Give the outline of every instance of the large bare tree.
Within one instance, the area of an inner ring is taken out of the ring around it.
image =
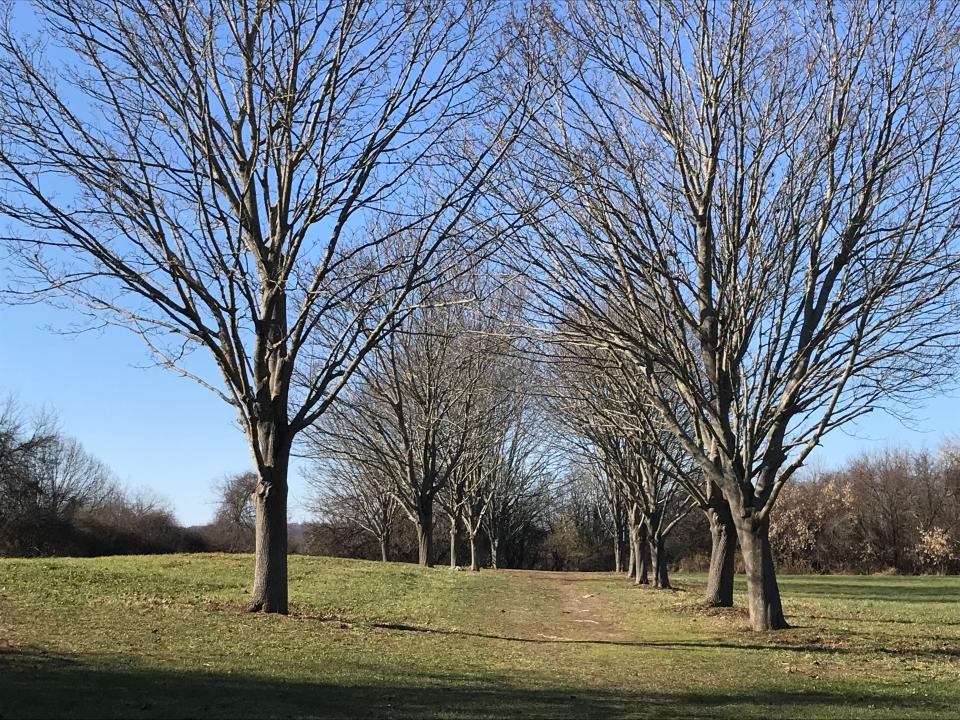
[[[36,0],[34,14],[20,4],[8,11],[0,37],[0,165],[4,189],[0,210],[30,282],[18,291],[51,293],[101,320],[136,331],[164,365],[196,380],[235,407],[256,467],[256,557],[251,611],[287,612],[287,474],[293,438],[324,413],[367,352],[399,323],[411,290],[440,276],[504,228],[496,210],[480,201],[485,182],[524,120],[528,84],[504,53],[523,24],[506,22],[507,7],[495,0],[466,3],[346,0]],[[194,348],[205,348],[217,369],[211,373],[188,356]],[[39,23],[42,35],[33,39],[20,30]],[[503,104],[505,85],[516,102]]]
[[[680,0],[620,3],[589,0],[567,4],[553,22],[555,61],[543,68],[562,93],[527,141],[529,150],[506,197],[527,213],[531,240],[526,260],[539,282],[539,305],[550,320],[567,319],[596,346],[633,357],[648,388],[644,396],[729,503],[745,563],[751,624],[757,630],[786,627],[768,539],[769,520],[779,493],[827,432],[859,416],[948,379],[954,344],[960,99],[957,71],[958,12],[951,4],[860,1],[828,3]]]

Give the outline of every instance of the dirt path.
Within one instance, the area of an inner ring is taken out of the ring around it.
[[[527,587],[526,591],[540,602],[548,601],[552,611],[539,613],[527,630],[544,639],[559,640],[627,640],[627,635],[617,621],[615,613],[604,602],[605,590],[611,581],[611,575],[604,573],[555,573],[539,571],[517,571],[507,571],[516,577],[516,581]]]
[[[596,583],[591,583],[589,573],[584,577],[570,577],[565,574],[558,578],[560,590],[563,596],[563,607],[561,612],[575,625],[577,630],[589,639],[604,639],[608,640],[623,639],[623,631],[616,622],[614,614],[603,604],[603,594],[593,587]]]

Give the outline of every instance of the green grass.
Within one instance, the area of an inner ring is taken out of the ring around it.
[[[557,574],[507,571],[459,572],[399,565],[293,556],[290,568],[292,612],[289,617],[244,615],[252,564],[249,556],[194,555],[178,556],[0,561],[0,717],[312,716],[317,717],[801,717],[960,717],[960,578],[784,577],[781,584],[792,630],[765,634],[750,633],[743,610],[707,611],[698,604],[704,578],[692,575],[676,576],[674,593],[638,588],[611,574]]]

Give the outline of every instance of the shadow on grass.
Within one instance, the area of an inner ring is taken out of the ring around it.
[[[457,675],[401,674],[389,681],[339,684],[217,672],[183,672],[155,668],[117,667],[118,658],[57,656],[38,649],[0,650],[0,717],[315,717],[340,718],[533,717],[617,718],[622,717],[708,717],[725,718],[793,716],[798,715],[849,717],[852,708],[895,716],[902,711],[935,715],[956,709],[944,702],[928,698],[905,698],[896,694],[883,695],[863,690],[839,691],[764,689],[737,693],[705,692],[616,693],[576,687],[519,686],[522,678],[509,681],[499,678],[480,678]]]
[[[815,576],[806,576],[795,578],[791,576],[783,576],[779,579],[783,595],[788,598],[809,598],[839,600],[864,600],[894,602],[909,604],[918,603],[950,603],[960,601],[960,583],[957,578],[935,577]]]
[[[380,622],[360,623],[346,623],[338,619],[320,616],[300,615],[300,620],[334,623],[340,625],[352,625],[361,624],[381,630],[495,640],[508,642],[538,644],[614,646],[632,648],[654,648],[684,650],[725,649],[759,651],[785,651],[789,652],[860,655],[874,655],[878,653],[915,656],[920,655],[960,657],[960,648],[945,647],[929,648],[906,646],[900,649],[844,647],[800,642],[795,643],[785,642],[756,643],[636,640],[582,639],[545,636],[528,637],[395,623]],[[799,625],[793,629],[802,629]]]
[[[823,620],[847,623],[859,623],[871,625],[876,624],[884,625],[888,624],[893,625],[923,625],[939,627],[949,627],[960,626],[960,621],[936,620],[901,618],[884,618],[868,617],[852,615],[843,616],[837,615],[825,615],[801,613],[801,617],[813,620]]]

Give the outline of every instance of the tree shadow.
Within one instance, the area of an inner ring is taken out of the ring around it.
[[[4,717],[205,717],[323,717],[327,718],[548,717],[606,718],[683,716],[690,717],[740,718],[744,716],[850,715],[850,707],[885,711],[892,715],[904,711],[943,714],[956,709],[936,699],[864,691],[786,690],[771,687],[749,692],[610,692],[580,687],[521,685],[523,679],[481,678],[450,674],[402,674],[382,682],[335,683],[218,672],[186,672],[156,668],[117,667],[118,658],[55,655],[36,648],[0,651],[0,714]]]
[[[710,650],[717,649],[759,651],[782,651],[814,654],[875,655],[879,653],[887,654],[916,656],[920,655],[960,657],[960,648],[943,647],[929,648],[910,646],[899,648],[875,648],[849,647],[818,644],[807,641],[789,642],[726,642],[594,639],[583,639],[545,636],[529,637],[447,628],[443,628],[387,622],[349,623],[338,619],[319,616],[300,615],[297,619],[332,623],[345,627],[361,624],[371,628],[391,631],[494,640],[507,642],[552,645],[614,646],[630,648],[652,648],[686,650]],[[792,626],[793,630],[805,629],[802,626]]]
[[[915,619],[903,618],[882,618],[855,616],[839,616],[801,613],[801,617],[813,620],[824,620],[848,623],[881,624],[910,625],[921,625],[939,627],[937,626],[947,627],[960,626],[960,621],[936,620]]]
[[[950,603],[960,601],[960,585],[955,578],[939,577],[883,577],[861,576],[854,577],[836,576],[806,576],[794,583],[789,575],[782,579],[781,590],[786,598],[809,598],[839,600],[861,600],[906,603]]]

